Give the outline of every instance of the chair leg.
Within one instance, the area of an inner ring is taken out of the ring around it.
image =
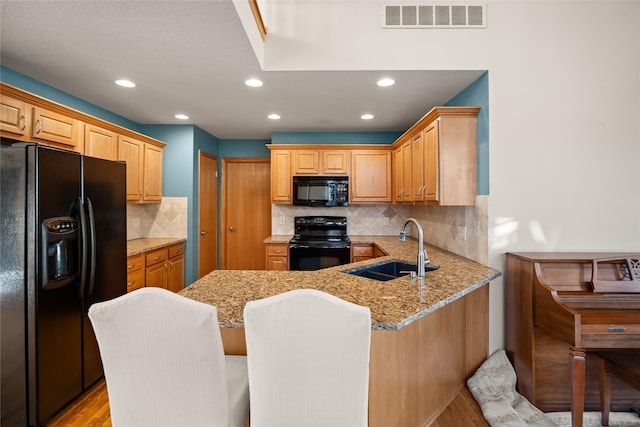
[[[607,371],[606,367],[606,363],[604,359],[598,358],[599,389],[600,393],[601,419],[601,423],[604,427],[609,425],[610,400],[611,382],[611,374]]]

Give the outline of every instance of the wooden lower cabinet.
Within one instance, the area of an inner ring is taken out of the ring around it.
[[[178,292],[184,288],[184,243],[180,243],[163,248],[147,252],[143,254],[132,256],[128,258],[128,281],[127,285],[128,292],[144,287],[160,287],[174,292]]]
[[[379,247],[372,243],[351,243],[351,262],[355,262],[367,260],[387,255]]]
[[[266,269],[268,270],[289,271],[289,256],[288,258],[289,244],[279,244],[266,244]]]
[[[489,286],[485,285],[458,299],[397,330],[373,330],[371,336],[370,370],[368,406],[368,426],[373,427],[406,426],[427,426],[432,424],[456,397],[468,379],[488,357],[489,301]],[[225,355],[247,355],[244,327],[232,328],[220,327]]]
[[[184,288],[184,273],[185,269],[184,258],[184,244],[174,245],[169,248],[168,271],[168,289],[174,292],[178,292]]]
[[[145,272],[144,268],[145,264],[145,258],[143,254],[132,256],[127,258],[127,293],[137,289],[141,288],[145,286]]]
[[[374,244],[351,244],[351,261],[356,262],[371,259],[373,258],[373,250]]]

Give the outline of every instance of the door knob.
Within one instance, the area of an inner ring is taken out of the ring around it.
[[[228,229],[228,230],[232,232],[236,230],[235,229],[233,226],[229,226]]]
[[[208,232],[206,231],[201,231],[200,234],[202,236],[204,236],[208,234]]]

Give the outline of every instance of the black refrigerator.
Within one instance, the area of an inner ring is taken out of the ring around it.
[[[90,304],[114,298],[126,292],[126,179],[124,163],[82,156],[78,154],[29,144],[16,144],[0,150],[0,304],[1,426],[42,426],[104,375],[98,348],[87,314]]]

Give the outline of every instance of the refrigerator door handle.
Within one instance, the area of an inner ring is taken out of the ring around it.
[[[81,255],[80,282],[78,290],[78,298],[82,299],[84,295],[84,290],[86,285],[87,273],[88,242],[87,239],[87,221],[85,211],[85,207],[82,198],[78,198],[79,210],[79,217],[81,236],[81,240],[80,244],[81,248]]]
[[[90,271],[88,284],[87,295],[91,295],[93,293],[93,289],[95,280],[96,249],[95,221],[94,212],[91,201],[87,196],[86,203],[88,215],[88,226],[90,237],[90,244],[91,244],[89,256],[90,267]]]

